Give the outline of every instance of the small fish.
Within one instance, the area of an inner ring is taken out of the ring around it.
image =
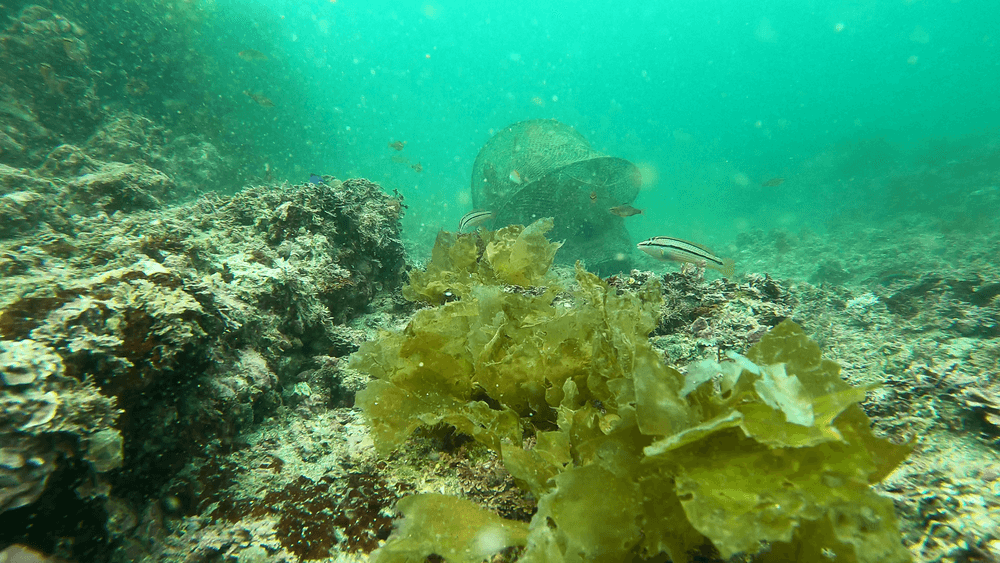
[[[142,96],[149,90],[148,84],[143,80],[136,77],[131,77],[125,85],[125,91],[127,95],[135,97]]]
[[[907,270],[894,269],[890,269],[878,273],[874,278],[878,283],[884,286],[889,285],[893,282],[901,280],[912,279],[919,277],[919,276]]]
[[[729,277],[735,273],[735,262],[728,258],[720,258],[710,249],[706,246],[676,238],[661,236],[657,236],[638,243],[637,248],[656,259],[663,261],[672,261],[692,263],[704,267],[714,269]]]
[[[65,82],[59,79],[54,71],[52,66],[46,63],[41,63],[39,66],[39,72],[48,89],[50,94],[56,94],[65,95]]]
[[[978,287],[971,295],[969,299],[973,304],[981,307],[988,306],[1000,293],[1000,283],[990,283]]]
[[[263,61],[268,60],[268,56],[259,51],[252,49],[246,49],[238,53],[238,56],[242,59],[246,61]]]
[[[313,173],[309,175],[309,183],[317,185],[321,184],[325,184],[325,182],[321,176]]]
[[[421,163],[417,162],[419,163],[412,164],[411,167],[413,169],[418,173],[422,172],[423,167],[422,167]]]
[[[515,184],[519,185],[523,183],[523,179],[520,173],[514,168],[509,175],[509,180]]]
[[[609,211],[614,215],[624,218],[639,214],[643,214],[645,212],[643,210],[635,208],[631,206],[626,204],[609,208]]]
[[[597,192],[596,191],[591,191],[589,195],[589,198],[592,204],[596,203],[598,196]]]
[[[389,147],[397,151],[402,151],[407,143],[404,141],[396,141],[388,144],[388,148]]]
[[[766,187],[775,187],[781,185],[785,181],[785,177],[775,177],[761,183],[761,186]]]
[[[482,210],[478,210],[476,211],[472,211],[466,214],[461,218],[458,230],[459,233],[463,232],[468,228],[476,227],[493,219],[495,215],[492,211]]]
[[[276,105],[271,100],[261,94],[255,93],[248,90],[244,90],[243,93],[249,97],[258,104],[263,107],[273,107]]]
[[[64,50],[68,58],[79,63],[85,62],[88,53],[86,44],[81,40],[73,38],[63,38],[63,44]]]

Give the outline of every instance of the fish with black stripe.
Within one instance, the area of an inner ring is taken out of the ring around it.
[[[468,213],[463,216],[460,221],[458,231],[460,233],[464,232],[469,229],[482,225],[494,219],[495,215],[492,211],[486,210],[476,210]]]
[[[723,276],[730,277],[735,273],[735,261],[729,258],[721,258],[706,246],[696,243],[676,238],[664,236],[656,236],[643,241],[637,244],[637,248],[656,259],[662,261],[671,261],[692,263],[702,267],[709,268],[719,271]]]

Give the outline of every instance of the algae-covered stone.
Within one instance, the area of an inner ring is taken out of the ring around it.
[[[120,432],[114,429],[103,429],[90,437],[85,457],[98,472],[106,472],[121,466],[123,460],[122,439]]]
[[[91,450],[102,454],[97,458],[103,472],[121,465],[121,435],[111,427],[117,416],[113,401],[100,395],[94,386],[66,376],[64,362],[54,349],[34,340],[25,339],[17,341],[0,341],[0,413],[0,481],[0,512],[21,507],[35,502],[45,490],[61,459],[69,457],[90,457],[85,451],[88,435],[99,437],[98,441],[91,444]],[[106,438],[113,438],[118,449],[108,452]]]
[[[28,385],[38,380],[44,379],[53,374],[61,374],[63,369],[61,358],[46,347],[32,340],[22,340],[18,341],[0,341],[0,377],[5,385],[11,386]]]

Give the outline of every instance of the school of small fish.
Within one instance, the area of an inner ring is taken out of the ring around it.
[[[394,162],[407,165],[418,173],[422,172],[423,168],[422,164],[420,162],[412,163],[407,157],[400,155],[393,155],[391,159]],[[403,151],[407,143],[406,141],[396,141],[392,142],[389,142],[387,146],[392,149],[398,152]]]
[[[637,244],[638,249],[658,260],[691,263],[701,267],[714,269],[726,276],[732,276],[735,271],[735,263],[732,259],[719,257],[710,249],[704,245],[667,236],[655,236]],[[464,215],[459,222],[458,232],[462,233],[490,222],[495,218],[495,212],[488,210],[474,210]],[[644,214],[644,210],[624,204],[608,208],[611,214],[624,218]],[[240,58],[247,61],[267,61],[268,56],[252,48],[238,52]],[[259,105],[265,107],[272,107],[276,104],[262,94],[246,90],[242,92]],[[407,158],[399,154],[391,159],[396,162],[408,165],[419,174],[423,168],[420,162],[411,164]],[[507,178],[516,186],[527,182],[519,170],[512,169]],[[766,187],[775,187],[784,182],[786,178],[776,177],[760,183]],[[388,143],[388,147],[398,152],[404,150],[407,141],[393,141]],[[51,81],[51,69],[44,64],[41,69],[41,73],[46,81]],[[322,177],[316,174],[310,174],[309,181],[314,184],[324,183]],[[592,203],[596,203],[599,197],[595,190],[588,195]]]

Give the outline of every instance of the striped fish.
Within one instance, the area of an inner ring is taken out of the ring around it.
[[[466,214],[461,218],[458,230],[459,233],[463,232],[468,228],[473,228],[493,219],[495,214],[491,211],[485,210],[478,210],[476,211],[472,211]]]
[[[656,259],[663,261],[672,261],[693,263],[700,266],[717,270],[727,277],[733,276],[735,269],[735,263],[732,259],[719,257],[710,249],[703,245],[671,237],[661,236],[655,236],[637,244],[637,248]]]

